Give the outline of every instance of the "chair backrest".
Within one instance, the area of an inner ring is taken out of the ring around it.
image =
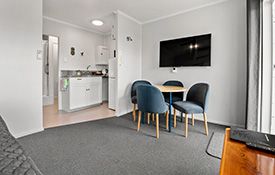
[[[132,85],[131,90],[131,98],[135,96],[136,96],[136,91],[138,86],[143,85],[150,85],[152,84],[148,81],[144,80],[137,80],[139,81],[135,81]]]
[[[138,109],[143,112],[154,113],[163,113],[167,111],[167,106],[165,102],[163,94],[160,91],[160,90],[153,86],[149,85],[141,85],[137,87],[137,99]]]
[[[187,94],[186,101],[190,101],[195,103],[203,108],[205,112],[207,109],[208,98],[209,88],[209,84],[205,83],[198,83],[194,85],[189,89],[189,90]]]
[[[167,80],[164,84],[163,82],[163,85],[168,86],[177,86],[184,87],[183,83],[177,80],[169,80],[168,82]],[[181,100],[179,101],[183,101],[184,92],[175,92],[177,93],[173,93],[173,97],[177,97]],[[169,93],[163,93],[165,98],[169,98]]]

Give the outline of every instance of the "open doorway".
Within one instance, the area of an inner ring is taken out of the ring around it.
[[[43,35],[43,54],[44,52],[43,61],[42,73],[43,83],[43,106],[52,105],[58,102],[58,69],[59,45],[59,41],[58,37],[53,36]]]
[[[110,14],[101,18],[105,22],[103,27],[94,26],[94,28],[104,30],[100,32],[87,31],[77,27],[54,21],[50,19],[44,19],[43,33],[48,34],[43,36],[44,59],[43,62],[43,124],[44,128],[48,128],[84,122],[113,117],[116,115],[116,84],[117,79],[116,70],[117,66],[116,51],[116,33],[115,18],[114,14]]]

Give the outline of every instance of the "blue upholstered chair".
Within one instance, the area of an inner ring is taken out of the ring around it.
[[[190,88],[190,89],[187,94],[186,101],[178,101],[173,103],[174,113],[174,122],[176,122],[176,110],[181,111],[179,112],[185,113],[185,135],[187,138],[188,134],[188,114],[191,114],[192,116],[192,124],[194,127],[194,114],[203,114],[204,118],[205,128],[206,135],[208,135],[207,117],[206,114],[209,89],[209,85],[205,83],[199,83],[194,85]]]
[[[141,85],[137,87],[137,97],[138,111],[139,109],[138,116],[138,124],[137,131],[139,131],[140,127],[141,117],[142,113],[146,113],[150,115],[151,114],[155,114],[156,120],[156,137],[159,138],[159,114],[166,113],[166,129],[168,129],[168,107],[166,103],[165,102],[163,95],[160,91],[160,90],[153,86],[149,85]]]
[[[137,100],[136,91],[138,86],[143,85],[150,85],[152,84],[148,81],[144,80],[137,80],[139,81],[135,81],[132,85],[131,90],[131,101],[133,104],[133,110],[132,114],[133,116],[133,120],[136,121],[136,116],[137,104]]]
[[[165,86],[177,86],[184,87],[183,83],[179,81],[175,80],[168,80],[170,81],[166,81],[166,82],[162,84]],[[184,93],[182,92],[175,92],[177,93],[173,93],[172,100],[172,102],[183,101]],[[164,97],[166,102],[169,103],[170,99],[170,97],[169,93],[163,93]]]

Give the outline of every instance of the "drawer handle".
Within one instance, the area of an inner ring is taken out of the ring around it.
[[[90,89],[86,89],[86,91],[90,91]]]
[[[77,78],[77,80],[83,80],[81,78]]]

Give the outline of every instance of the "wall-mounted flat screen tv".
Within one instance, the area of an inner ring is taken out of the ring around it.
[[[160,61],[159,63],[160,67],[174,67],[195,66],[211,66],[211,34],[204,34],[206,35],[195,36],[183,38],[164,41],[160,41]]]

